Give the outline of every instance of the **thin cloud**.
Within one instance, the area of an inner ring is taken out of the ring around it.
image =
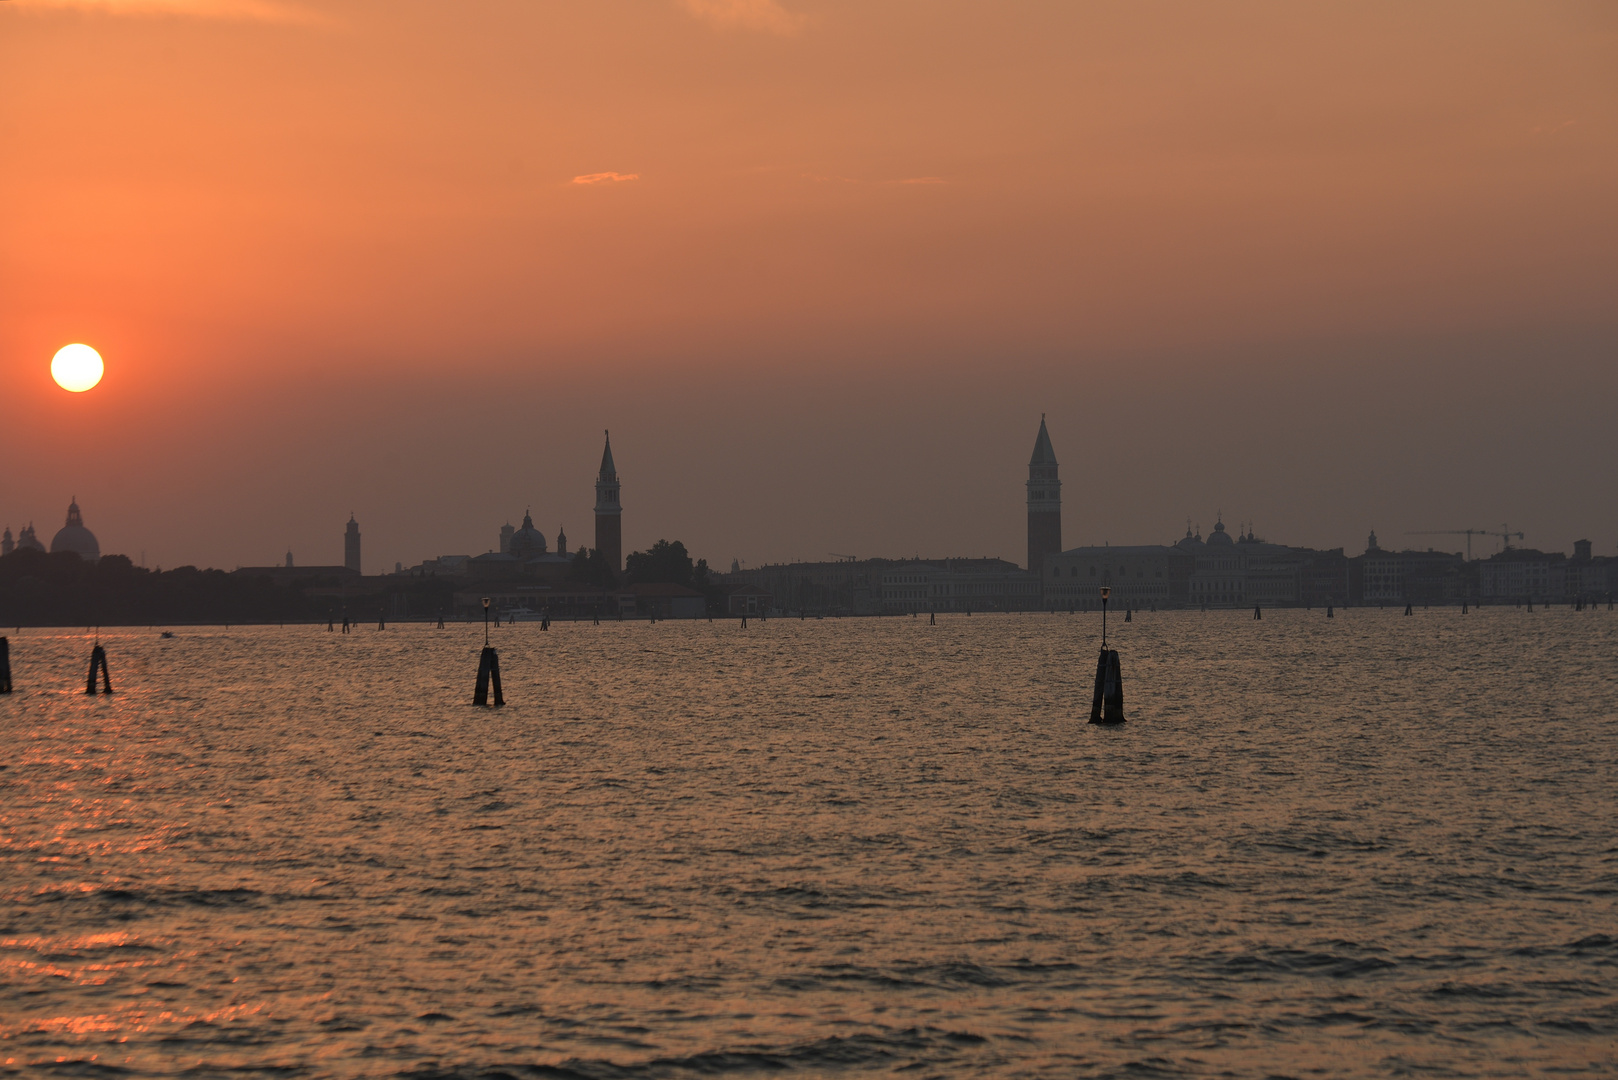
[[[312,12],[268,0],[11,0],[13,7],[38,11],[88,11],[107,15],[139,17],[163,16],[238,21],[289,23],[318,23],[322,19]]]
[[[804,25],[805,16],[787,11],[777,0],[679,0],[681,7],[695,17],[721,29],[746,29],[784,35],[794,34]]]
[[[623,174],[615,172],[600,172],[575,176],[570,183],[576,185],[590,185],[606,183],[614,183],[637,180],[640,178],[639,174]]]

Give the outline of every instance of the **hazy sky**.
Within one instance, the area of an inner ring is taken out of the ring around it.
[[[1222,511],[1275,541],[1359,549],[1372,526],[1388,544],[1460,545],[1404,529],[1520,527],[1531,544],[1565,551],[1578,536],[1618,554],[1618,436],[1618,3],[1582,3],[820,0],[10,0],[0,4],[0,364],[5,376],[0,524],[35,522],[48,539],[75,493],[104,547],[166,566],[338,561],[348,512],[361,520],[369,570],[487,548],[530,506],[542,531],[588,544],[601,429],[613,428],[630,548],[676,537],[715,563],[853,554],[1023,554],[1025,463],[1045,412],[1065,479],[1065,542],[1163,542]],[[50,355],[77,340],[101,350],[109,373],[96,391],[70,396],[49,381]]]

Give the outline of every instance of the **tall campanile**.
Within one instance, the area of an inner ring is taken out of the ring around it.
[[[620,486],[613,459],[608,431],[596,487],[597,499],[595,507],[595,548],[600,551],[614,574],[622,573],[622,554]]]
[[[1062,552],[1060,482],[1058,478],[1058,466],[1043,415],[1029,465],[1027,520],[1028,570],[1043,574],[1045,556]]]
[[[346,527],[344,540],[345,562],[346,568],[357,573],[361,573],[361,535],[356,520],[351,512],[351,517]]]

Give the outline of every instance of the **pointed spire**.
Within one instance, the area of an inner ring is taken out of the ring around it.
[[[610,444],[610,431],[604,431],[606,440],[598,479],[605,481],[616,481],[617,477]]]
[[[1044,414],[1042,413],[1040,426],[1033,452],[1029,465],[1056,465],[1057,462],[1047,429]]]

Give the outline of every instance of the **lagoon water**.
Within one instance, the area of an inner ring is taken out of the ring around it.
[[[482,627],[176,629],[104,632],[117,695],[84,697],[85,634],[27,629],[11,636],[17,693],[0,701],[0,1074],[89,1076],[594,1077],[900,1073],[918,1076],[1611,1076],[1618,1068],[1618,612],[1385,610],[1160,613],[1112,623],[1132,721],[1118,730],[1085,725],[1099,617],[1031,615],[872,620],[521,625],[496,629],[509,705],[481,711],[469,703]]]

